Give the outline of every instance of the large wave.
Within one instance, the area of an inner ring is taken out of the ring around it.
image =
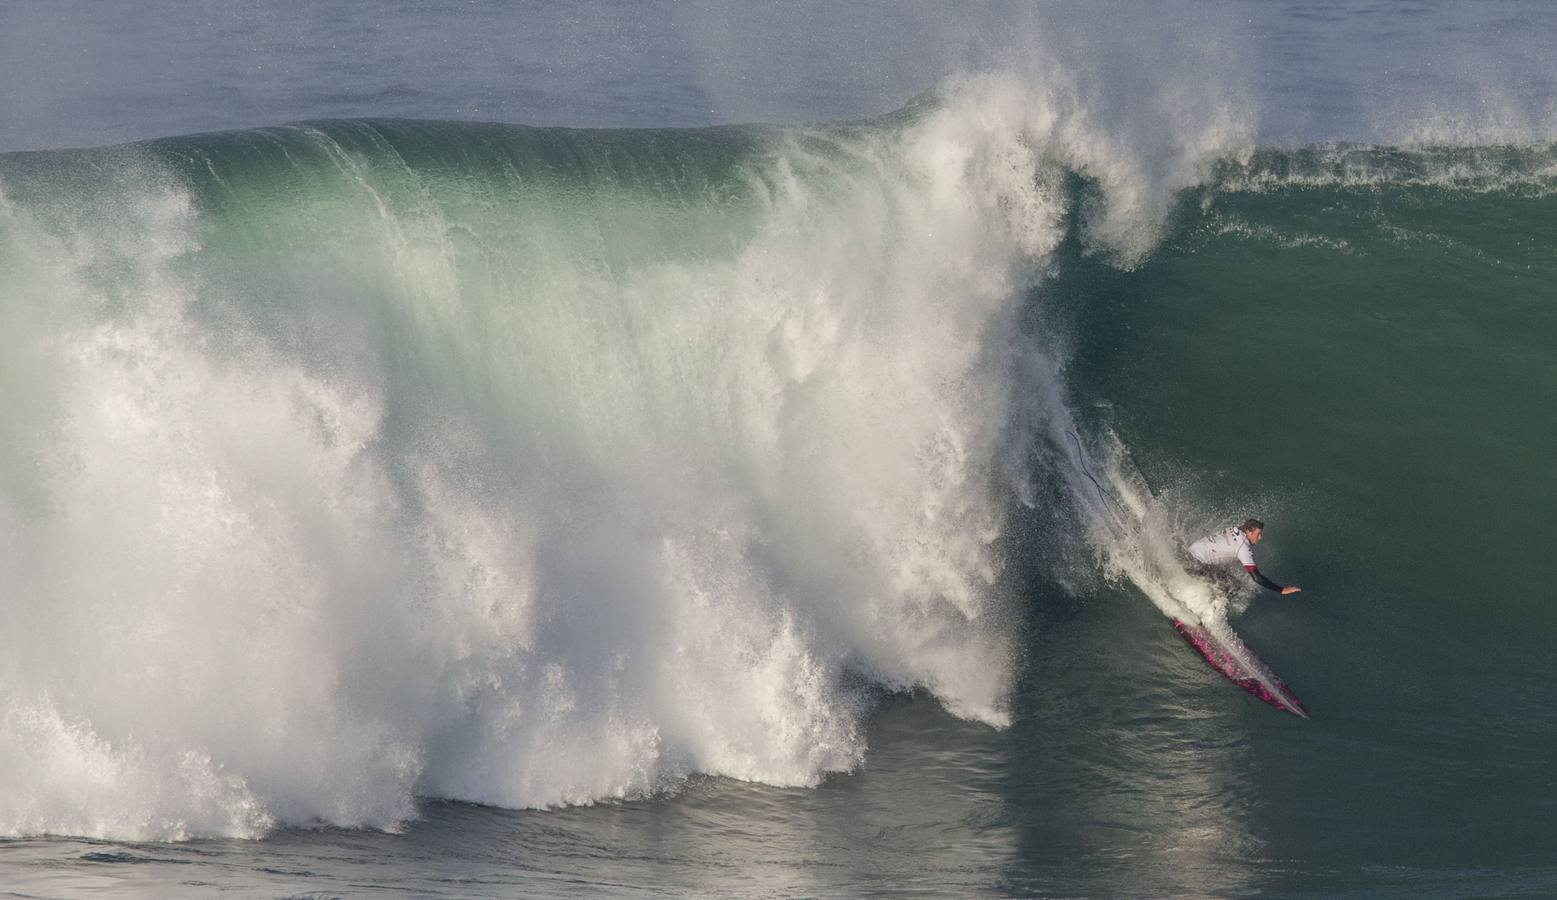
[[[0,613],[0,833],[166,839],[261,834],[278,825],[399,826],[423,796],[537,807],[652,794],[696,773],[800,786],[862,763],[865,717],[883,691],[927,690],[957,716],[1004,725],[1022,615],[1000,587],[1017,504],[1064,506],[1049,517],[1090,565],[1127,579],[1171,615],[1195,614],[1211,597],[1175,564],[1183,517],[1148,492],[1107,427],[1083,427],[1068,401],[1065,334],[1044,311],[1070,249],[1128,270],[1145,260],[1176,213],[1195,202],[1212,227],[1263,234],[1218,203],[1237,192],[1394,187],[1549,194],[1550,146],[1252,150],[1250,117],[1236,105],[1166,80],[1135,109],[1111,106],[1060,71],[963,78],[888,118],[846,125],[677,131],[592,131],[404,121],[322,122],[81,151],[0,156],[0,561],[8,588]]]
[[[694,772],[799,786],[859,765],[866,750],[861,721],[880,691],[927,690],[958,716],[1003,725],[1016,652],[1013,608],[997,589],[1008,495],[1034,433],[1068,427],[1056,358],[1017,319],[1075,214],[1087,244],[1128,264],[1145,252],[1172,197],[1248,135],[1223,107],[1143,145],[1118,142],[1071,93],[990,77],[959,80],[895,117],[849,126],[605,132],[406,122],[333,122],[0,158],[0,382],[10,402],[0,447],[0,562],[7,574],[0,730],[0,833],[150,838],[260,834],[281,823],[397,827],[422,795],[524,807],[651,794]],[[1098,186],[1079,210],[1065,179],[1079,172]]]

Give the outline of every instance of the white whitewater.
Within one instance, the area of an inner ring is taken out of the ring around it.
[[[749,167],[753,202],[732,210],[666,202],[618,185],[516,211],[492,203],[480,181],[341,151],[324,132],[293,130],[329,153],[332,169],[265,186],[248,207],[212,209],[145,155],[128,150],[114,191],[24,204],[0,166],[0,247],[11,275],[0,291],[0,385],[18,402],[0,447],[0,558],[8,588],[0,643],[0,835],[70,834],[129,839],[260,835],[280,824],[399,827],[423,795],[529,808],[647,795],[698,772],[781,785],[812,785],[865,759],[863,719],[881,690],[928,690],[956,715],[1004,726],[1015,657],[1012,602],[996,593],[1013,446],[1069,420],[1054,354],[1025,344],[1016,319],[1071,215],[1059,185],[1068,170],[1096,180],[1102,201],[1084,214],[1088,241],[1126,263],[1148,249],[1171,197],[1247,134],[1234,115],[1199,98],[1175,130],[1125,148],[1058,74],[1039,88],[998,76],[958,81],[901,127],[793,132]],[[1157,549],[1140,542],[1107,550],[1122,566]]]

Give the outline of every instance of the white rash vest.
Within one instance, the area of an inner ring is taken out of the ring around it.
[[[1209,565],[1224,565],[1236,561],[1246,567],[1255,567],[1251,543],[1246,535],[1240,528],[1234,527],[1194,542],[1189,548],[1189,553],[1199,562]]]

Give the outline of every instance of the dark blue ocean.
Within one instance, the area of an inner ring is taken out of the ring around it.
[[[305,3],[0,4],[0,896],[526,896],[1541,897],[1557,895],[1554,684],[1557,384],[1557,7],[1530,1],[1065,4]],[[1252,516],[1265,520],[1260,569],[1299,594],[1224,587],[1187,563],[1187,543]],[[1301,697],[1308,719],[1265,705],[1214,671],[1173,628],[1177,620],[1224,635]]]

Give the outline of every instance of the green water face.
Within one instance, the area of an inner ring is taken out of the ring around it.
[[[1235,625],[1307,703],[1315,719],[1297,726],[1249,701],[1235,727],[1247,732],[1250,750],[1231,777],[1243,800],[1229,809],[1276,859],[1324,861],[1332,871],[1277,877],[1286,888],[1322,890],[1359,883],[1357,866],[1535,865],[1550,859],[1550,824],[1557,812],[1544,759],[1557,732],[1553,654],[1557,479],[1548,460],[1557,438],[1557,198],[1419,187],[1226,193],[1186,199],[1167,243],[1139,269],[1124,273],[1076,256],[1053,289],[1079,335],[1069,372],[1079,406],[1104,408],[1098,419],[1116,431],[1157,493],[1182,506],[1185,528],[1260,516],[1268,522],[1258,560],[1269,575],[1305,589],[1290,599],[1263,592]],[[1132,632],[1152,642],[1134,614],[1092,612]],[[1224,683],[1227,705],[1249,700]],[[1194,723],[1172,732],[1194,741]],[[1163,623],[1159,645],[1174,640]]]
[[[1557,481],[1548,472],[1545,449],[1557,435],[1548,413],[1557,394],[1557,366],[1549,355],[1557,314],[1550,291],[1557,271],[1549,200],[1494,200],[1406,194],[1367,197],[1304,196],[1232,198],[1130,281],[1141,291],[1143,320],[1124,335],[1142,335],[1142,345],[1125,345],[1111,382],[1126,409],[1122,428],[1152,435],[1148,447],[1171,441],[1184,465],[1225,481],[1218,493],[1273,494],[1295,514],[1337,533],[1315,545],[1321,570],[1338,570],[1350,582],[1371,571],[1412,596],[1443,596],[1446,609],[1466,609],[1459,595],[1499,595],[1508,611],[1545,609],[1530,596],[1554,574],[1552,563],[1527,552],[1555,538],[1550,519],[1536,514],[1557,499]],[[1282,246],[1292,233],[1327,235],[1336,245]],[[1272,236],[1221,235],[1241,220],[1271,229]]]
[[[1142,464],[1159,470],[1171,460],[1208,479],[1206,500],[1274,503],[1268,554],[1311,554],[1312,584],[1334,572],[1343,587],[1372,572],[1419,604],[1439,595],[1448,610],[1466,609],[1462,596],[1491,595],[1508,611],[1544,609],[1534,595],[1557,571],[1528,550],[1556,539],[1551,518],[1538,514],[1557,499],[1557,484],[1544,461],[1556,432],[1549,413],[1557,393],[1557,366],[1549,350],[1557,325],[1551,287],[1557,280],[1552,201],[1403,192],[1356,194],[1300,193],[1222,197],[1143,269],[1121,279],[1114,301],[1089,314],[1116,317],[1123,328],[1088,322],[1086,330],[1109,361],[1099,389],[1121,406],[1118,426],[1131,446],[1146,448]]]

